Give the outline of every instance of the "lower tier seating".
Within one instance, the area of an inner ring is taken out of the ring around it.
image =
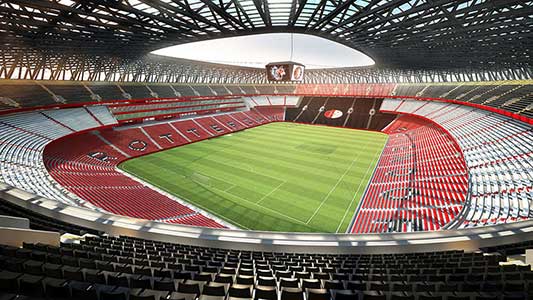
[[[351,231],[355,233],[408,232],[440,229],[456,217],[461,210],[465,200],[468,187],[466,167],[459,150],[451,137],[441,129],[429,122],[415,117],[401,116],[383,130],[389,137],[373,176],[356,214],[354,224]]]
[[[263,107],[257,106],[252,109],[252,110],[263,116],[271,121],[283,121],[285,118],[285,111],[278,108],[268,107]]]
[[[501,299],[526,300],[533,291],[533,273],[530,266],[502,265],[507,257],[500,255],[489,255],[479,252],[450,251],[398,254],[358,254],[348,255],[284,253],[232,250],[191,246],[126,237],[87,237],[78,244],[63,244],[59,247],[37,244],[25,243],[23,248],[0,246],[0,291],[6,294],[3,299],[9,299],[17,294],[50,299],[87,299],[158,300],[162,299],[211,300],[239,299],[290,300],[385,300],[403,299],[416,300],[476,300]]]
[[[209,116],[201,116],[196,118],[131,126],[86,133],[51,143],[44,151],[44,161],[50,175],[67,190],[95,206],[108,212],[138,218],[156,220],[169,223],[213,227],[225,227],[224,225],[173,199],[125,175],[116,169],[117,164],[127,159],[205,139],[266,123],[282,115],[283,108],[273,108],[265,115],[255,111],[247,111]]]
[[[457,142],[464,156],[467,166],[469,182],[469,193],[465,204],[465,208],[455,222],[457,227],[462,228],[504,223],[527,219],[533,217],[533,213],[530,209],[533,204],[533,133],[531,125],[494,113],[454,104],[434,101],[416,101],[393,99],[386,99],[383,103],[381,110],[417,115],[429,119],[443,127]]]
[[[85,108],[37,111],[4,116],[0,116],[0,161],[0,180],[8,184],[44,197],[75,205],[87,205],[84,201],[69,193],[50,177],[44,166],[42,155],[45,146],[55,139],[77,132],[101,126],[100,118],[108,124],[118,124],[106,107],[98,107],[91,111]]]

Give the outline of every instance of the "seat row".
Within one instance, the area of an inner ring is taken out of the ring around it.
[[[36,194],[40,196],[58,200],[62,202],[74,205],[85,205],[84,201],[71,194],[50,177],[44,165],[42,155],[45,146],[53,140],[76,132],[101,126],[100,118],[109,124],[116,122],[107,108],[100,106],[92,108],[81,108],[37,111],[10,115],[0,117],[0,129],[2,133],[0,140],[0,180],[8,184]]]
[[[389,134],[389,138],[357,212],[351,231],[357,233],[402,232],[410,232],[440,229],[456,217],[462,209],[468,188],[466,166],[459,150],[451,137],[445,132],[431,123],[415,117],[407,116],[401,116],[393,121],[383,131]]]
[[[386,99],[381,110],[418,115],[430,119],[444,128],[458,144],[465,160],[468,172],[469,186],[469,192],[465,208],[461,213],[461,217],[454,221],[453,226],[463,228],[513,222],[530,218],[533,214],[531,210],[533,203],[533,179],[532,175],[533,165],[531,158],[533,154],[533,134],[531,125],[494,113],[454,104],[434,101],[422,101]]]
[[[90,132],[52,143],[44,150],[44,161],[50,175],[60,184],[74,194],[95,206],[115,214],[176,224],[183,224],[219,228],[226,227],[221,221],[215,220],[198,211],[131,178],[116,170],[116,166],[126,159],[230,133],[277,120],[283,112],[283,108],[274,108],[263,113],[255,110],[221,114],[213,116],[204,116],[174,121],[168,121],[109,129],[98,132]]]
[[[394,299],[417,300],[449,300],[527,299],[533,289],[533,273],[530,266],[516,266],[498,265],[506,257],[456,251],[378,255],[352,255],[277,253],[231,250],[184,245],[125,237],[88,237],[79,244],[63,244],[59,247],[37,244],[24,244],[23,248],[0,246],[0,291],[7,293],[12,297],[22,294],[51,299],[67,298],[78,299],[128,299],[243,300],[247,299],[288,300],[332,300],[357,299],[390,300]],[[315,268],[320,272],[306,272],[308,264],[310,269]]]

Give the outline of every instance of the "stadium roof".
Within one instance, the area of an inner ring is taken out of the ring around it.
[[[252,0],[89,0],[85,1],[61,0],[0,0],[0,31],[1,49],[13,51],[24,51],[29,48],[51,52],[73,53],[131,58],[140,57],[154,50],[171,45],[230,36],[272,32],[294,32],[312,34],[336,41],[365,53],[374,59],[379,67],[410,69],[416,68],[425,69],[531,66],[533,47],[533,1],[493,0]]]

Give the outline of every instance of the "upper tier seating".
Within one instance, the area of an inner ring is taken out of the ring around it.
[[[256,94],[260,94],[260,93],[254,86],[248,85],[243,85],[239,88],[245,93],[243,94],[251,95]]]
[[[50,84],[46,83],[44,85],[48,90],[61,99],[67,101],[68,103],[83,102],[91,102],[95,100],[91,98],[90,92],[82,85],[62,84]]]
[[[109,113],[109,109],[105,106],[89,106],[91,107],[86,107],[86,108],[97,120],[100,124],[105,125],[112,125],[116,124],[116,120],[111,113],[110,115]]]
[[[126,86],[122,86],[123,91],[131,96],[131,99],[137,99],[152,98],[154,97],[150,94],[150,90],[145,86],[147,85],[130,85]]]
[[[412,114],[428,118],[443,127],[458,143],[463,153],[468,168],[470,190],[464,210],[456,221],[459,227],[470,227],[510,222],[526,219],[533,217],[533,213],[530,209],[533,204],[533,137],[532,126],[498,114],[454,104],[432,101],[406,101],[395,99],[386,99],[383,103],[381,110]]]
[[[51,105],[55,105],[59,104],[43,87],[33,82],[28,82],[25,84],[6,84],[2,83],[0,86],[0,99],[4,98],[7,99],[0,102],[5,104],[1,107],[4,109],[11,109],[21,107],[31,107]]]
[[[157,191],[123,174],[114,167],[126,159],[233,132],[266,123],[271,117],[252,111],[198,117],[193,119],[173,120],[151,124],[146,124],[86,133],[58,141],[47,146],[44,153],[44,160],[50,174],[54,179],[71,192],[94,205],[112,213],[134,217],[173,223],[212,227],[225,227],[221,223],[210,218],[172,197]],[[272,120],[283,114],[283,108],[273,108],[268,112],[273,114]]]
[[[151,90],[154,94],[150,95],[155,98],[170,98],[178,96],[174,89],[168,84],[163,84],[155,85],[157,84],[153,84],[151,85],[147,85],[150,91]]]
[[[396,86],[396,84],[299,84],[296,89],[295,94],[312,95],[327,95],[331,94],[340,95],[354,95],[363,97],[366,96],[377,96],[390,95],[393,90]]]
[[[252,96],[248,97],[243,97],[244,101],[250,106],[294,106],[298,104],[300,97],[296,96]]]
[[[213,113],[225,111],[232,111],[245,108],[245,104],[242,98],[236,97],[227,97],[229,98],[215,99],[177,99],[159,100],[136,103],[126,103],[110,104],[109,108],[117,119],[121,120],[135,118],[144,118],[153,116],[170,115],[174,115],[179,116],[183,114],[200,111],[206,113]]]
[[[70,204],[85,205],[84,201],[69,193],[50,177],[44,165],[42,155],[45,146],[54,140],[78,131],[82,131],[100,126],[94,115],[84,108],[73,108],[75,109],[54,110],[38,112],[31,112],[12,115],[7,115],[0,117],[0,130],[2,134],[0,138],[0,180],[8,184],[36,194],[40,196],[58,200]],[[97,110],[96,115],[103,119],[114,120],[108,109],[104,107]]]
[[[221,85],[210,85],[209,88],[217,95],[230,95],[231,93],[225,86]]]
[[[201,95],[216,96],[216,94],[209,86],[205,85],[191,85],[191,87],[194,92],[194,94],[199,96]]]
[[[171,86],[176,93],[180,95],[178,96],[197,96],[197,92],[189,85],[171,85]]]
[[[461,210],[466,197],[467,187],[466,167],[457,146],[448,134],[433,124],[415,117],[402,116],[398,118],[383,130],[389,137],[379,162],[358,210],[354,224],[351,231],[356,233],[407,232],[430,230],[438,230],[455,218]]]
[[[389,114],[383,114],[378,111],[383,99],[362,99],[358,97],[312,97],[306,96],[301,99],[298,107],[287,107],[285,113],[285,119],[289,121],[314,124],[321,124],[330,126],[354,128],[372,130],[381,130],[394,120],[394,116]],[[338,117],[334,118],[326,117],[324,111],[337,110],[343,113]],[[372,111],[376,112],[371,115]]]
[[[429,98],[439,98],[457,100],[499,108],[533,118],[533,84],[515,83],[511,82],[508,84],[495,83],[473,84],[401,84],[397,85],[391,95],[402,96],[413,96]]]
[[[101,126],[99,122],[95,118],[87,117],[88,112],[84,109],[60,109],[58,110],[54,110],[44,111],[43,114],[44,115],[51,118],[55,120],[61,120],[60,123],[72,131],[81,131],[89,128],[93,128]]]
[[[507,257],[500,255],[486,255],[481,252],[468,253],[460,250],[435,252],[396,254],[354,254],[350,255],[281,253],[212,248],[184,245],[126,237],[87,237],[78,244],[62,244],[58,247],[39,244],[25,243],[23,248],[0,246],[0,292],[27,295],[35,297],[82,299],[151,299],[222,300],[226,299],[303,300],[385,300],[389,299],[436,300],[458,300],[505,299],[526,300],[533,291],[531,266],[503,265]]]
[[[378,97],[394,96],[451,99],[498,108],[533,118],[533,83],[529,81],[453,83],[429,83],[397,84],[393,83],[375,84],[324,84],[250,85],[214,84],[204,85],[200,84],[190,85],[185,84],[149,83],[98,83],[62,82],[58,85],[47,81],[42,85],[33,81],[17,81],[16,85],[7,81],[0,84],[0,110],[49,105],[57,105],[65,103],[78,103],[90,101],[109,101],[135,99],[206,96],[251,95],[289,95],[293,94],[302,95],[330,95],[363,97],[367,96]],[[273,99],[278,96],[268,96]]]

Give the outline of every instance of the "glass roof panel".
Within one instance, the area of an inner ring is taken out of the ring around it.
[[[293,34],[293,55],[291,60],[291,34],[285,33],[275,33],[227,38],[191,43],[164,48],[151,52],[154,54],[196,60],[218,63],[261,68],[270,62],[290,60],[304,64],[308,69],[350,67],[374,65],[374,61],[366,55],[358,51],[335,42],[314,36],[301,34]]]

